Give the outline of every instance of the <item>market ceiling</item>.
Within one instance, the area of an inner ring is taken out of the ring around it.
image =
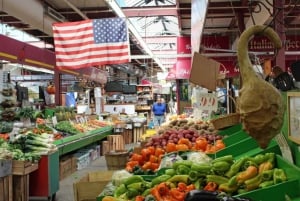
[[[177,50],[177,36],[191,36],[192,31],[191,27],[192,9],[192,4],[196,1],[201,0],[118,0],[119,4],[127,18],[134,22],[137,30],[154,55],[158,55],[159,61],[166,68],[172,68],[176,62]],[[0,17],[1,23],[18,28],[38,38],[45,43],[53,45],[52,30],[52,23],[59,21],[77,21],[89,18],[90,19],[113,17],[117,16],[105,0],[26,0],[22,1],[16,0],[0,0]],[[230,51],[235,49],[236,40],[242,31],[249,26],[253,24],[263,24],[272,25],[277,19],[277,7],[272,5],[274,1],[268,0],[264,0],[258,1],[252,0],[209,0],[203,30],[202,39],[206,36],[225,36],[229,37],[231,45],[228,51],[222,50],[217,54],[226,56]],[[286,33],[296,35],[300,28],[300,11],[299,0],[275,0],[275,5],[283,3],[283,9],[278,9],[278,11],[284,11],[284,21],[280,21],[284,26]],[[132,34],[130,38],[131,54],[133,57],[132,63],[136,66],[143,67],[151,67],[152,70],[161,71],[159,65],[155,59],[149,57],[140,42]]]

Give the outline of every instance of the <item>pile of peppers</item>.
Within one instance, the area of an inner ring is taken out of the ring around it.
[[[155,177],[146,182],[141,175],[134,175],[125,180],[121,185],[117,187],[111,200],[101,200],[104,201],[130,200],[137,201],[192,201],[201,200],[196,198],[208,196],[206,200],[217,201],[227,200],[228,201],[248,201],[248,199],[236,198],[230,197],[236,195],[254,190],[260,188],[265,188],[286,181],[287,177],[285,171],[275,166],[275,153],[265,153],[250,157],[244,157],[234,161],[233,155],[228,155],[214,159],[209,162],[201,164],[186,160],[182,160],[174,162],[172,168],[166,169],[163,174]],[[222,193],[226,195],[221,197]]]

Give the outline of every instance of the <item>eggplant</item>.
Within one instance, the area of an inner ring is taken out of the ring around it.
[[[222,193],[208,191],[202,190],[192,190],[186,194],[184,201],[251,201],[251,199],[246,198],[234,197],[228,196]]]
[[[200,190],[193,190],[189,192],[188,192],[185,197],[184,201],[202,201],[200,200],[207,201],[220,201],[219,197],[218,199],[218,194],[219,193],[215,192]]]

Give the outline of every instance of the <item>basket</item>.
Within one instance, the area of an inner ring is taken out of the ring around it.
[[[124,169],[126,166],[127,161],[128,163],[129,153],[127,150],[117,150],[115,151],[106,153],[105,156],[106,163],[107,165],[107,169],[110,170],[117,170]]]
[[[221,129],[235,125],[239,123],[240,123],[240,114],[238,113],[230,113],[232,114],[228,114],[215,119],[211,120],[212,125],[213,123],[214,128],[218,130]]]
[[[236,113],[232,113],[224,115],[221,116],[215,119],[212,119],[211,122],[215,129],[217,130],[229,127],[240,123],[240,114],[237,112]],[[238,110],[238,105],[235,99],[230,95],[227,96],[233,101],[233,102],[236,107],[236,111],[239,111]],[[218,97],[219,98],[223,96]]]
[[[222,67],[223,71],[219,72],[218,76],[217,74],[217,79],[222,80],[220,79],[225,79],[226,77],[226,70],[227,70],[225,66],[222,64],[220,64],[220,67]]]

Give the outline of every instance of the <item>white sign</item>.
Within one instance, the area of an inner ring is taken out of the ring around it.
[[[195,95],[195,101],[193,105],[193,107],[203,110],[216,111],[218,106],[218,99],[216,94],[214,93],[198,93],[196,94]]]
[[[55,126],[57,124],[57,120],[56,116],[53,116],[52,119],[53,126]]]

